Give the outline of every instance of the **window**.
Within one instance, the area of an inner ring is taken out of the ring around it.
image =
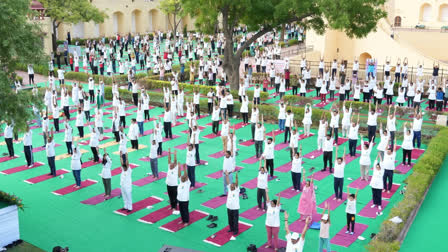
[[[401,27],[401,20],[402,20],[400,16],[396,16],[394,20],[394,26],[397,27]]]
[[[442,5],[441,4],[439,11],[439,21],[442,22],[448,22],[448,5],[446,4]]]
[[[426,3],[427,4],[422,5],[421,9],[420,10],[420,21],[426,22],[431,21],[432,15],[432,6]]]

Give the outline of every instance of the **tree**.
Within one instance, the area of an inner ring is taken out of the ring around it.
[[[40,0],[45,9],[45,15],[51,18],[52,28],[53,28],[52,37],[52,43],[53,51],[56,51],[57,47],[56,40],[57,42],[56,33],[59,26],[64,23],[71,24],[75,24],[79,22],[88,22],[93,21],[96,23],[102,23],[107,16],[104,12],[98,9],[87,0]]]
[[[328,28],[344,31],[350,37],[362,37],[374,30],[379,19],[385,17],[386,13],[381,8],[386,0],[212,0],[181,0],[185,10],[195,19],[195,24],[199,30],[206,33],[213,34],[215,25],[220,21],[225,40],[225,47],[223,63],[223,67],[229,79],[232,88],[238,88],[240,62],[243,51],[264,34],[279,28],[284,24],[297,23],[307,28],[311,28],[321,34]],[[253,32],[252,36],[246,40],[239,49],[233,52],[233,46],[236,39],[232,31],[239,25],[243,25],[247,27],[248,32]]]
[[[159,9],[161,9],[163,13],[165,13],[168,17],[172,16],[173,23],[171,23],[171,19],[169,18],[168,19],[169,23],[173,30],[175,34],[179,25],[182,20],[182,19],[186,14],[182,6],[181,1],[182,0],[162,0],[159,5]]]
[[[32,96],[30,92],[22,90],[17,93],[11,88],[14,84],[11,78],[18,63],[22,63],[26,64],[43,62],[44,56],[40,36],[44,36],[37,24],[30,21],[28,18],[32,13],[29,8],[30,0],[2,0],[0,3],[0,8],[3,12],[0,16],[0,34],[4,35],[0,44],[0,121],[15,122],[17,129],[24,129],[27,125],[28,121],[33,117],[30,107],[34,105],[41,107],[41,101],[39,98]]]

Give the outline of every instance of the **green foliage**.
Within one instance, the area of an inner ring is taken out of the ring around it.
[[[163,13],[172,18],[168,18],[168,21],[174,31],[174,33],[177,32],[177,28],[181,21],[184,16],[185,18],[186,14],[181,4],[181,0],[162,0],[159,5],[159,9],[161,9]]]
[[[279,44],[280,47],[282,48],[286,47],[287,44],[284,43],[286,42],[280,41]]]
[[[24,206],[21,199],[15,195],[7,193],[3,191],[0,191],[0,202],[4,202],[7,204],[16,205],[19,209],[24,210]]]
[[[283,97],[283,101],[288,103],[293,106],[297,105],[299,106],[303,106],[309,103],[310,104],[314,103],[313,102],[313,98],[311,97],[306,97],[294,95],[287,95]]]
[[[297,39],[292,39],[288,41],[288,46],[292,46],[300,43],[299,42]]]

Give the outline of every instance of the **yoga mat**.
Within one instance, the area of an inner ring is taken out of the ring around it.
[[[289,146],[289,143],[282,143],[278,144],[274,146],[274,150],[278,151],[283,149]]]
[[[257,252],[275,252],[273,245],[272,243],[270,248],[264,248],[269,244],[267,243],[266,243],[262,245],[257,248]],[[278,242],[278,248],[285,248],[287,244],[287,242],[283,240],[279,239]]]
[[[133,204],[132,206],[133,210],[129,212],[126,211],[128,210],[123,210],[121,209],[114,211],[114,213],[125,216],[127,216],[143,209],[147,207],[147,206],[151,206],[160,202],[164,200],[163,199],[155,196],[152,196],[134,203]]]
[[[190,187],[189,191],[191,192],[202,187],[207,185],[206,183],[198,182],[196,180],[195,185],[195,187]],[[168,193],[166,192],[163,193],[166,195],[168,195]]]
[[[242,145],[247,147],[253,145],[254,143],[255,142],[251,139],[240,143],[238,144],[241,145]]]
[[[92,161],[94,160],[90,160],[86,162],[84,162],[82,163],[81,168],[87,168],[92,166],[101,164],[101,159],[97,162]]]
[[[413,148],[411,155],[411,159],[418,159],[423,153],[424,155],[425,150],[423,149],[419,149],[415,148],[414,150]]]
[[[65,128],[63,128],[61,129],[60,127],[59,131],[54,131],[54,134],[64,133],[65,132]],[[39,133],[39,135],[43,136],[43,133]]]
[[[348,164],[359,157],[360,157],[360,154],[359,153],[355,153],[355,154],[354,158],[353,156],[350,156],[350,154],[346,154],[345,159],[345,163]]]
[[[399,184],[397,184],[393,183],[392,186],[391,191],[390,193],[384,192],[382,192],[382,198],[390,199],[395,193],[401,185]]]
[[[344,247],[348,247],[352,244],[357,240],[358,236],[362,235],[367,228],[369,226],[361,223],[355,223],[355,231],[353,235],[347,234],[345,234],[346,230],[347,230],[345,225],[330,241],[332,245],[336,245]]]
[[[137,106],[133,105],[129,106],[128,105],[125,109],[125,111],[137,108]]]
[[[302,233],[303,229],[305,225],[305,219],[301,218],[298,219],[289,225],[289,227],[290,231],[300,233]],[[319,222],[321,218],[322,215],[318,213],[313,213],[311,222]]]
[[[73,192],[80,190],[95,184],[97,183],[97,181],[89,179],[85,179],[87,180],[81,181],[81,187],[79,188],[72,187],[76,184],[73,184],[66,187],[62,188],[52,192],[54,194],[60,196],[72,193]]]
[[[257,188],[257,178],[258,177],[254,178],[241,185],[241,186],[246,188],[253,189]],[[268,181],[271,181],[277,178],[277,176],[275,176],[272,178],[271,179],[269,175],[268,177]]]
[[[2,174],[8,175],[27,170],[30,170],[37,167],[44,165],[43,163],[39,162],[35,162],[33,166],[30,168],[28,168],[28,165],[24,165],[16,167],[1,171],[0,172]]]
[[[126,113],[125,116],[127,117],[133,115],[130,113]],[[113,116],[109,116],[111,117],[106,117],[109,119],[113,119]],[[127,126],[128,128],[128,125]]]
[[[209,139],[213,139],[217,137],[220,137],[221,135],[221,131],[219,131],[218,134],[216,134],[212,133],[204,136],[202,137]]]
[[[240,217],[242,217],[249,220],[254,220],[264,215],[265,215],[266,211],[264,211],[261,209],[257,210],[258,206],[254,206],[256,207],[253,207],[240,214]]]
[[[172,207],[169,205],[166,206],[140,218],[137,220],[140,222],[148,224],[153,224],[171,215],[172,215],[173,210],[169,209]]]
[[[319,181],[323,180],[324,179],[330,175],[331,173],[329,172],[329,168],[327,167],[328,168],[324,171],[320,170],[312,174],[313,175],[313,179]],[[306,178],[311,178],[311,175],[310,175]]]
[[[221,206],[222,205],[226,204],[227,198],[227,196],[222,196],[224,197],[218,196],[207,201],[200,205],[213,209],[215,209]]]
[[[377,217],[376,212],[380,211],[379,210],[378,207],[371,208],[372,204],[373,206],[373,202],[372,200],[357,214],[360,216],[366,217],[369,218],[375,218]],[[381,201],[382,206],[383,211],[387,206],[389,203],[389,201],[384,200]]]
[[[179,217],[170,222],[167,223],[159,227],[161,229],[173,233],[178,231],[186,227],[182,222],[181,217]],[[189,224],[188,226],[204,218],[210,214],[207,213],[199,210],[195,210],[189,213]]]
[[[130,147],[127,148],[127,152],[129,153],[143,149],[144,149],[148,146],[140,144],[138,146],[138,150],[136,149],[134,149]],[[113,151],[113,154],[118,155],[121,153],[119,151],[115,151],[114,153]]]
[[[187,130],[181,131],[181,133],[187,134],[191,133],[190,132],[188,128]],[[203,130],[207,127],[202,126],[198,126],[198,129],[202,131]]]
[[[343,138],[339,137],[338,140],[337,144],[340,145],[341,145],[348,141],[348,139],[347,138]]]
[[[72,156],[66,153],[64,154],[62,154],[55,156],[55,160],[60,160],[64,159],[69,158]],[[87,150],[83,149],[80,148],[80,152],[83,154],[88,152]]]
[[[253,164],[259,161],[259,158],[255,157],[257,156],[255,155],[251,157],[240,162],[247,164]]]
[[[79,142],[79,144],[84,145],[89,145],[90,141],[83,141]],[[101,142],[109,139],[112,137],[104,136],[103,135],[103,139],[98,142]]]
[[[235,235],[232,234],[234,233],[228,232],[229,227],[227,226],[216,233],[214,235],[212,239],[212,236],[211,236],[204,240],[204,242],[220,247],[224,245],[228,242],[229,242],[231,237],[234,236],[236,237],[240,235],[247,230],[252,227],[252,225],[244,222],[239,221],[238,225],[239,233]]]
[[[246,126],[245,125],[243,122],[239,122],[239,123],[232,125],[231,124],[231,129],[233,129],[237,130],[242,128]]]
[[[312,105],[319,108],[323,108],[329,103],[325,102],[319,102],[319,103]]]
[[[115,141],[111,141],[106,143],[105,143],[98,146],[100,149],[109,147],[114,146],[119,144],[120,143]]]
[[[290,187],[286,189],[275,195],[278,196],[279,196],[283,198],[290,199],[294,197],[299,194],[300,194],[300,190],[298,193],[296,190],[293,190],[293,187]]]
[[[133,182],[133,185],[139,186],[143,186],[158,180],[160,180],[166,177],[167,174],[164,172],[159,172],[159,179],[154,178],[152,175],[149,175],[141,179],[137,180]]]
[[[146,162],[150,162],[150,160],[149,156],[141,158],[138,160]],[[161,156],[157,157],[159,158],[163,158],[162,157],[168,156],[168,152],[167,151],[163,151]]]
[[[355,188],[361,190],[363,189],[370,184],[370,181],[372,176],[369,176],[369,181],[361,180],[361,178],[358,178],[349,184],[350,189],[351,188]]]
[[[323,152],[322,150],[314,150],[304,155],[304,158],[311,159],[315,159],[324,153]]]
[[[207,177],[217,179],[221,178],[223,175],[222,170],[218,170],[220,171],[217,171],[208,175],[207,176]],[[235,169],[235,171],[239,171],[240,170],[244,168],[240,166],[236,166]]]
[[[143,132],[143,134],[144,136],[149,135],[153,133],[153,129],[149,129],[151,130],[147,130]]]
[[[163,142],[167,142],[178,138],[181,136],[178,135],[172,135],[172,139],[170,138],[163,137]],[[201,140],[200,143],[202,142]]]
[[[409,167],[407,164],[405,165],[402,163],[401,163],[397,166],[396,166],[395,170],[399,171],[401,174],[405,174],[411,170],[413,168],[414,164],[415,163],[411,163],[411,164]]]
[[[174,123],[176,124],[172,123],[172,127],[175,127],[186,124],[183,122],[181,122],[177,121],[179,122]]]
[[[347,193],[343,192],[342,199],[341,201],[335,200],[334,199],[335,195],[333,194],[328,198],[320,204],[318,206],[319,208],[324,209],[325,207],[325,202],[327,202],[329,206],[331,211],[333,211],[341,205],[347,200]]]
[[[111,176],[115,176],[119,174],[121,174],[122,170],[122,168],[120,167],[118,167],[112,170],[111,171]],[[131,163],[129,164],[129,168],[133,169],[139,166],[139,165]]]
[[[301,140],[314,136],[314,135],[315,134],[311,133],[307,136],[304,134],[300,134],[299,136],[299,140]]]
[[[91,205],[96,205],[105,201],[106,201],[104,197],[104,193],[102,193],[98,195],[85,200],[81,201],[82,204]],[[121,190],[120,188],[116,188],[111,191],[111,194],[109,199],[116,197],[120,195],[121,195]]]
[[[266,139],[269,137],[273,137],[275,133],[275,136],[279,135],[285,132],[283,131],[277,130],[273,130],[275,131],[272,131],[268,133],[266,133]]]
[[[0,158],[0,163],[8,161],[14,159],[18,158],[19,156],[16,155],[12,157],[7,156],[3,157]]]
[[[215,158],[217,159],[225,156],[225,154],[222,150],[220,151],[216,152],[218,153],[210,154],[209,157]]]
[[[34,177],[23,181],[29,184],[34,184],[39,183],[45,181],[49,179],[56,178],[48,174],[44,174],[36,177]],[[61,170],[56,170],[56,177],[64,174],[69,173],[69,171],[64,169],[59,169]]]
[[[176,146],[175,147],[176,149],[183,150],[187,148],[188,144],[186,143]],[[199,141],[199,144],[203,143],[203,141]]]

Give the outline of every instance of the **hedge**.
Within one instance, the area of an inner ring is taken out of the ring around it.
[[[368,244],[367,249],[372,252],[389,251],[398,251],[400,247],[399,241],[397,240],[413,211],[423,202],[424,198],[425,192],[429,187],[442,166],[444,160],[448,154],[448,128],[443,128],[438,133],[430,142],[424,156],[418,160],[416,164],[413,167],[413,173],[406,179],[407,189],[403,200],[396,205],[390,212],[389,215],[382,224],[379,232],[373,240]],[[403,221],[401,224],[395,224],[388,220],[398,215]]]

